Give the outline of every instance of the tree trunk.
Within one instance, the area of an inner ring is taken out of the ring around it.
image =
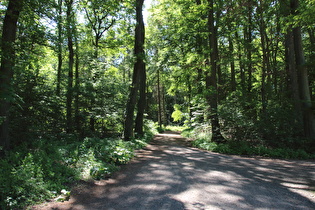
[[[145,57],[144,48],[144,35],[145,35],[143,18],[142,13],[142,9],[144,0],[136,0],[136,18],[135,41],[134,52],[136,59],[134,66],[134,70],[132,84],[130,89],[130,93],[129,98],[126,109],[126,116],[124,126],[124,139],[128,141],[133,137],[134,114],[134,110],[136,105],[137,95],[140,85],[140,83],[144,82],[139,79],[145,79],[145,77],[141,76],[145,70],[144,55]]]
[[[239,68],[240,70],[240,76],[241,82],[240,80],[241,89],[243,94],[243,96],[246,90],[246,80],[244,62],[242,59],[243,55],[242,49],[241,48],[240,37],[238,33],[239,32],[235,32],[235,37],[238,42],[239,43],[237,47],[238,51]]]
[[[144,134],[143,125],[144,127],[144,116],[146,105],[146,77],[145,66],[141,67],[143,68],[139,79],[140,79],[139,96],[137,107],[137,115],[135,121],[135,133],[140,136],[143,136]]]
[[[300,95],[302,103],[302,109],[304,133],[305,137],[312,139],[315,139],[315,138],[314,115],[313,115],[311,98],[309,86],[308,76],[307,67],[306,69],[304,54],[302,45],[301,30],[301,29],[302,28],[298,27],[293,29],[294,38],[294,42],[295,56],[298,75],[298,76]]]
[[[315,52],[315,30],[314,28],[312,29],[308,29],[309,38],[310,42],[310,50],[311,52]],[[313,72],[311,78],[314,78],[315,68],[315,53],[310,53],[309,59],[310,63],[311,64],[307,66],[311,67],[309,68],[309,72]],[[311,97],[312,100],[314,100],[314,90],[310,89]],[[314,79],[311,79],[309,80],[313,82],[313,85],[309,84],[312,86],[314,86]]]
[[[74,101],[75,107],[75,123],[76,131],[79,132],[81,131],[81,124],[79,114],[79,104],[80,86],[79,69],[80,64],[79,57],[79,42],[77,38],[77,30],[75,27],[75,44],[76,48],[75,55],[75,97]]]
[[[68,48],[69,52],[68,75],[67,95],[66,110],[67,131],[67,133],[71,133],[73,130],[72,108],[73,94],[73,74],[74,58],[73,37],[73,7],[72,9],[73,4],[73,0],[68,0],[67,3],[67,30]]]
[[[303,122],[304,134],[307,138],[315,140],[315,130],[314,117],[312,109],[312,104],[310,91],[308,77],[308,71],[307,71],[302,42],[301,27],[294,27],[293,30],[294,42],[295,58],[297,69],[300,94],[302,105],[302,112]],[[299,4],[299,0],[291,0],[291,10],[292,14],[296,14],[298,12]]]
[[[10,0],[7,9],[3,23],[2,30],[1,51],[2,55],[1,56],[0,79],[0,153],[4,150],[10,150],[9,122],[10,118],[9,114],[10,110],[10,101],[12,97],[12,91],[11,82],[14,72],[15,58],[15,54],[14,43],[16,39],[17,29],[17,24],[20,12],[23,7],[23,0]]]
[[[230,85],[232,93],[234,91],[236,91],[236,75],[235,70],[234,53],[234,47],[231,35],[229,37],[229,51],[231,56],[230,60],[231,76]]]
[[[287,75],[288,75],[286,87],[288,91],[289,96],[293,102],[294,110],[296,118],[295,117],[296,122],[301,123],[302,123],[301,112],[301,107],[299,89],[296,69],[295,56],[294,44],[292,28],[290,27],[289,27],[285,35],[285,58]],[[290,5],[288,1],[287,2],[281,1],[280,3],[280,7],[282,15],[286,17],[290,15]]]
[[[219,143],[224,141],[224,139],[221,133],[218,114],[218,98],[217,75],[217,63],[219,58],[218,55],[218,48],[216,45],[218,44],[216,34],[217,34],[215,25],[214,14],[214,4],[213,0],[208,0],[209,12],[208,17],[208,21],[210,52],[210,72],[207,73],[206,78],[206,87],[209,92],[207,95],[207,100],[210,106],[210,115],[209,117],[211,121],[212,133],[212,140]]]
[[[244,27],[245,29],[244,33],[246,44],[246,48],[247,66],[248,75],[247,80],[247,91],[249,94],[252,90],[252,49],[252,39],[253,41],[252,32],[252,24],[253,26],[252,19],[253,10],[252,7],[252,0],[248,0],[247,3],[248,4],[247,7],[248,8],[247,13],[248,22],[246,26]]]
[[[58,17],[57,21],[58,35],[58,44],[57,42],[58,50],[58,59],[57,76],[57,83],[56,92],[57,96],[60,96],[61,88],[61,76],[63,59],[62,58],[62,46],[63,42],[62,33],[62,2],[63,2],[62,0],[58,0]]]
[[[139,33],[140,51],[141,67],[139,70],[139,97],[137,106],[137,114],[135,122],[135,133],[140,136],[144,135],[143,125],[144,127],[144,114],[146,106],[146,70],[144,61],[145,51],[144,53],[145,34],[145,30],[143,18],[142,13],[143,0],[142,1],[137,9],[137,13],[140,13],[136,16],[139,16],[137,20],[139,25],[140,30]]]
[[[157,91],[158,107],[158,123],[160,128],[162,128],[162,109],[161,94],[161,89],[160,74],[160,70],[158,67],[157,74]]]
[[[262,82],[261,89],[262,108],[262,112],[263,114],[266,112],[268,100],[268,93],[267,89],[268,83],[269,82],[267,79],[268,72],[270,68],[269,60],[270,60],[268,52],[268,46],[267,42],[268,42],[265,23],[263,15],[264,8],[262,0],[260,0],[260,5],[257,10],[258,10],[259,14],[259,28],[261,39],[261,46],[263,55],[262,56],[262,75],[261,84]]]

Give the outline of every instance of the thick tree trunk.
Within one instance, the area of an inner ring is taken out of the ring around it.
[[[140,136],[143,136],[144,134],[143,125],[144,127],[144,116],[146,105],[146,75],[145,66],[143,66],[141,70],[140,76],[139,81],[140,79],[139,96],[137,107],[137,115],[135,121],[135,133]]]
[[[207,73],[206,78],[206,87],[209,92],[207,96],[207,100],[210,106],[210,108],[209,112],[210,116],[209,117],[211,121],[212,133],[212,140],[216,142],[220,142],[224,141],[224,139],[221,133],[218,114],[218,98],[217,75],[217,67],[219,57],[218,56],[218,50],[217,52],[218,47],[216,45],[218,44],[216,34],[217,34],[215,25],[214,14],[214,4],[213,0],[208,0],[209,9],[208,20],[209,37],[210,51],[210,72]]]
[[[140,53],[141,65],[139,71],[139,97],[137,107],[137,114],[135,122],[135,133],[140,136],[144,135],[143,125],[144,127],[144,114],[146,106],[146,70],[144,61],[145,57],[144,47],[145,39],[145,30],[142,12],[143,2],[145,1],[141,0],[143,1],[139,2],[139,6],[137,9],[137,19],[139,26],[139,41]]]
[[[297,121],[292,123],[298,123],[298,124],[302,123],[302,118],[300,96],[299,91],[298,78],[296,69],[295,54],[294,43],[294,39],[292,29],[293,28],[289,27],[285,35],[285,44],[284,42],[285,50],[285,58],[287,75],[287,81],[286,86],[289,96],[293,102],[295,119],[293,120]],[[280,5],[281,13],[284,17],[286,17],[290,15],[290,6],[289,2],[290,0],[286,1],[280,1]]]
[[[314,117],[312,109],[312,104],[310,91],[308,77],[308,71],[307,71],[302,42],[301,28],[296,26],[293,30],[294,42],[295,58],[297,69],[300,94],[302,105],[302,112],[304,132],[305,137],[315,140],[315,128]],[[291,0],[291,8],[292,14],[296,14],[298,12],[299,4],[299,0]]]
[[[128,141],[133,137],[134,115],[134,111],[136,104],[137,98],[137,94],[141,83],[140,79],[141,75],[145,70],[145,66],[144,59],[145,55],[144,50],[144,35],[145,35],[143,18],[142,13],[142,9],[144,0],[136,0],[136,20],[137,20],[135,32],[135,41],[134,52],[136,59],[134,66],[134,70],[132,84],[130,90],[129,101],[128,99],[126,110],[126,114],[124,126],[124,139]],[[146,79],[143,76],[142,79]]]
[[[312,108],[312,104],[310,91],[308,77],[308,72],[305,63],[304,53],[303,51],[301,33],[301,28],[297,27],[298,28],[294,28],[293,32],[294,36],[295,55],[298,74],[299,87],[302,104],[303,125],[304,129],[304,134],[307,138],[314,139],[315,141],[315,130],[314,117]]]
[[[294,103],[295,113],[299,115],[300,117],[301,113],[300,96],[299,92],[298,83],[298,78],[296,70],[295,56],[294,43],[293,38],[293,34],[291,30],[288,30],[286,36],[285,47],[286,45],[286,66],[289,77],[288,78],[288,87],[289,93]]]
[[[11,82],[13,75],[14,71],[15,59],[15,54],[14,43],[16,39],[17,29],[17,24],[20,12],[23,6],[23,0],[10,0],[7,9],[5,17],[3,23],[2,33],[1,48],[1,56],[0,79],[0,153],[4,150],[10,150],[9,122],[10,118],[9,114],[10,108],[10,100],[13,93],[12,92]]]
[[[311,29],[308,30],[308,31],[310,43],[310,50],[311,52],[315,52],[315,29],[313,28]],[[311,65],[307,65],[309,66],[309,72],[313,72],[312,77],[310,78],[314,78],[315,68],[315,53],[310,53],[309,60]],[[312,89],[310,89],[311,99],[314,100],[314,87],[312,91]],[[312,85],[310,83],[310,86],[313,86],[315,81],[312,81],[312,79],[309,80],[313,82]]]

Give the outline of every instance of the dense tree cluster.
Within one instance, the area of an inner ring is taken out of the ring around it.
[[[108,177],[121,164],[127,163],[134,155],[133,151],[146,145],[144,141],[151,139],[157,127],[171,124],[188,126],[183,135],[197,134],[193,145],[204,149],[232,154],[253,155],[286,158],[314,158],[315,144],[314,110],[315,76],[315,0],[153,0],[147,21],[141,11],[148,0],[1,0],[0,5],[0,165],[0,208],[20,209],[35,202],[53,197],[78,179]]]
[[[1,2],[1,12],[6,17],[0,21],[2,30],[1,67],[1,151],[23,144],[29,144],[36,139],[48,135],[58,135],[62,133],[76,134],[82,137],[89,136],[103,136],[121,133],[123,129],[124,115],[132,72],[131,70],[134,60],[132,51],[134,40],[135,16],[135,1],[101,1],[47,0],[43,1],[31,0],[20,1],[10,0]]]
[[[314,141],[315,136],[312,97],[314,92],[314,51],[315,47],[314,30],[314,1],[284,0],[233,0],[229,1],[219,0],[165,0],[153,1],[149,20],[146,27],[146,45],[144,41],[144,23],[142,15],[143,1],[122,0],[112,1],[90,0],[79,1],[71,0],[7,0],[1,2],[0,10],[2,18],[0,24],[2,31],[1,41],[0,132],[1,151],[23,144],[29,145],[33,141],[47,135],[74,134],[83,137],[88,136],[125,135],[126,141],[136,134],[143,134],[143,116],[158,121],[160,125],[172,123],[172,112],[177,122],[195,127],[202,126],[211,131],[213,141],[222,142],[229,140],[264,140],[270,145],[282,145],[302,138]]]
[[[244,140],[263,140],[269,145],[284,145],[301,144],[302,139],[308,139],[314,142],[315,137],[312,99],[314,92],[314,21],[308,21],[314,19],[313,10],[314,1],[307,1],[289,0],[285,1],[269,0],[265,1],[257,0],[237,0],[229,1],[197,0],[193,1],[183,0],[172,1],[168,0],[155,1],[149,21],[148,37],[149,41],[148,48],[151,69],[161,78],[160,85],[166,90],[163,94],[174,97],[166,99],[168,104],[174,101],[181,106],[183,120],[190,126],[204,126],[211,125],[212,129],[213,141],[221,142],[225,139]]]

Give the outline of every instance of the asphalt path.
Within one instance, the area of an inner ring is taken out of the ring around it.
[[[48,203],[33,209],[66,209],[79,210],[83,209],[134,210],[158,210],[163,209],[167,210],[198,209],[286,209],[315,209],[315,162],[311,161],[278,160],[272,159],[252,158],[224,155],[205,151],[189,147],[186,139],[175,133],[170,132],[157,135],[147,147],[137,152],[137,157],[129,164],[122,166],[122,169],[111,178],[93,183],[83,183],[73,191],[70,200],[62,203]]]

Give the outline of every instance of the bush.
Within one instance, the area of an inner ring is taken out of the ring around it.
[[[271,148],[263,144],[263,142],[257,143],[256,141],[255,143],[243,140],[241,141],[228,140],[227,143],[219,144],[211,141],[209,133],[207,132],[202,133],[202,129],[198,128],[193,129],[187,129],[181,134],[186,137],[194,138],[192,145],[198,148],[220,153],[237,155],[254,156],[258,156],[274,158],[289,159],[311,159],[315,158],[315,153],[309,153],[305,150],[301,149],[294,149],[286,147]]]
[[[251,140],[260,138],[259,134],[258,129],[255,124],[255,114],[253,117],[253,112],[257,112],[246,108],[252,105],[248,103],[244,105],[244,98],[236,93],[230,96],[220,105],[218,110],[220,118],[222,131],[226,137],[230,139],[239,141],[244,140]]]
[[[12,151],[6,158],[0,159],[0,166],[1,170],[0,177],[0,209],[21,209],[28,205],[40,202],[46,199],[58,196],[59,193],[69,190],[72,184],[79,179],[100,179],[109,177],[113,172],[119,170],[119,165],[128,163],[135,155],[134,150],[144,147],[147,143],[157,131],[153,122],[147,122],[144,137],[135,139],[127,142],[117,138],[108,138],[104,139],[96,138],[86,138],[82,141],[74,135],[61,135],[58,139],[51,137],[46,139],[40,138],[30,145],[25,145]]]
[[[32,203],[44,200],[51,197],[64,188],[66,184],[74,180],[75,174],[74,170],[66,166],[63,162],[61,158],[56,152],[52,153],[48,153],[44,148],[38,148],[24,155],[21,154],[21,150],[11,154],[5,159],[1,159],[0,165],[2,172],[0,175],[0,199],[1,197],[0,205],[2,209],[8,209],[21,208]]]

